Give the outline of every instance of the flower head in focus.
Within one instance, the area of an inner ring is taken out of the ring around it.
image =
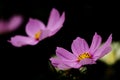
[[[8,21],[6,20],[2,20],[1,18],[0,23],[0,34],[8,33],[15,30],[20,26],[23,21],[23,17],[19,15],[16,15],[12,16]]]
[[[112,50],[113,51],[109,52],[110,53],[106,55],[100,59],[102,61],[109,65],[111,65],[115,64],[116,61],[120,60],[120,42],[114,42],[110,45],[112,46]]]
[[[105,43],[101,46],[100,47],[101,43],[101,39],[102,40],[101,36],[96,33],[95,34],[93,37],[93,38],[90,48],[89,47],[86,41],[83,39],[79,37],[78,36],[75,40],[74,39],[72,44],[71,47],[73,53],[70,52],[63,48],[59,47],[57,47],[56,52],[56,57],[54,57],[50,58],[50,60],[53,66],[61,70],[65,70],[67,69],[74,68],[78,69],[82,67],[84,65],[91,64],[95,64],[96,60],[97,60],[105,55],[111,51],[111,47],[112,35],[110,35]]]
[[[61,28],[62,27],[65,20],[65,15],[64,11],[60,17],[60,13],[54,8],[53,8],[50,14],[50,15],[47,26],[45,26],[43,22],[39,20],[30,18],[29,21],[26,26],[26,32],[28,36],[17,35],[11,38],[11,40],[9,41],[13,46],[20,47],[27,45],[35,45],[40,41],[48,37],[52,36],[58,32]]]

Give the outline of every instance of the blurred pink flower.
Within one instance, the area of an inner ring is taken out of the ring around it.
[[[14,46],[19,47],[21,47],[27,45],[35,45],[40,41],[48,37],[52,36],[57,32],[58,32],[63,25],[63,24],[65,20],[65,15],[64,11],[60,17],[60,13],[54,8],[53,8],[50,14],[50,15],[47,26],[45,26],[43,22],[39,20],[30,18],[29,21],[26,26],[26,32],[28,36],[16,35],[14,38],[13,36],[9,42]]]
[[[89,64],[94,64],[96,63],[96,59],[97,60],[105,55],[111,51],[111,47],[112,35],[110,35],[106,42],[101,46],[100,46],[102,38],[96,33],[95,34],[93,37],[92,43],[90,47],[90,49],[86,41],[83,39],[79,37],[78,36],[75,40],[74,39],[72,44],[71,47],[73,53],[70,52],[63,48],[59,47],[57,47],[56,51],[56,55],[58,56],[50,58],[50,60],[53,66],[59,69],[63,70],[73,68],[77,68],[78,70],[81,66]]]
[[[0,22],[0,34],[8,33],[9,32],[16,30],[21,24],[23,20],[23,17],[19,15],[15,15],[13,16],[7,21],[1,19]]]

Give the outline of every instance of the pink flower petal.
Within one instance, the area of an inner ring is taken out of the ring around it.
[[[61,17],[59,17],[59,14],[57,10],[53,9],[52,14],[50,16],[49,21],[47,27],[47,28],[49,31],[49,36],[51,36],[57,33],[61,28],[62,27],[65,20],[65,13],[64,11]]]
[[[57,22],[59,20],[60,16],[59,12],[58,12],[54,7],[51,11],[50,15],[47,26],[49,29],[53,28],[53,27]]]
[[[21,25],[23,21],[23,17],[19,15],[15,15],[11,17],[8,21],[0,20],[0,34],[2,34],[10,32],[16,30],[19,26],[20,28],[20,24]]]
[[[79,64],[80,63],[76,61],[78,60],[63,60],[63,63],[68,66],[72,68],[78,69],[79,68],[83,65]]]
[[[63,14],[59,20],[56,24],[55,26],[54,24],[54,28],[51,28],[49,36],[52,36],[58,32],[63,26],[63,24],[65,20],[65,13],[63,13]]]
[[[8,30],[11,31],[15,30],[16,29],[20,26],[23,21],[23,17],[18,15],[11,17],[11,19],[9,21],[7,27],[8,25]]]
[[[40,21],[39,20],[30,18],[29,21],[26,26],[26,32],[30,37],[34,38],[36,33],[40,31],[43,31],[45,29],[45,25]]]
[[[27,45],[35,45],[39,42],[29,37],[18,35],[14,37],[12,37],[10,41],[7,42],[10,42],[13,46],[17,47],[21,47]]]
[[[96,62],[94,60],[86,58],[86,59],[81,60],[79,63],[79,64],[84,65],[91,64],[95,64]]]
[[[50,32],[46,29],[44,29],[41,34],[40,37],[40,41],[48,37],[49,33]]]
[[[88,51],[89,48],[87,42],[83,39],[79,37],[78,37],[74,40],[73,41],[73,42],[71,46],[73,53],[77,56],[83,53]]]
[[[56,67],[59,68],[61,70],[67,70],[71,68],[71,67],[68,66],[63,64],[60,64]]]
[[[67,60],[68,59],[69,60],[73,60],[77,58],[71,53],[63,48],[57,47],[56,52],[56,54],[59,58]]]
[[[90,47],[90,52],[91,54],[94,53],[95,50],[98,49],[99,45],[100,47],[101,41],[101,36],[99,36],[96,32],[95,35],[93,37],[92,43]]]
[[[96,60],[102,57],[111,51],[111,46],[112,38],[112,34],[111,34],[105,43],[95,52],[93,56],[94,60]]]
[[[1,20],[0,21],[0,34],[6,33],[8,30],[7,29],[7,25],[6,27],[7,23],[5,21]]]
[[[58,65],[62,63],[63,62],[59,59],[61,58],[56,57],[52,57],[51,59],[50,57],[50,60],[53,66],[57,67]]]
[[[60,69],[61,70],[65,70],[70,69],[70,67],[64,64],[63,63],[61,59],[57,57],[53,58],[55,57],[51,58],[50,59],[50,60],[53,66]]]

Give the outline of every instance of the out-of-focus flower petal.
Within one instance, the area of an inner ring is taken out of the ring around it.
[[[6,31],[7,29],[7,27],[6,24],[7,26],[6,22],[5,22],[2,20],[0,20],[0,34],[2,34],[8,31]]]
[[[12,16],[9,20],[0,20],[0,34],[8,33],[17,29],[18,28],[19,28],[23,21],[23,17],[20,15],[16,15]]]
[[[63,48],[57,47],[56,51],[56,55],[60,58],[63,59],[67,59],[65,60],[69,59],[67,60],[72,60],[76,59],[76,56],[75,56],[71,53]]]
[[[102,38],[101,40],[101,36],[99,36],[96,32],[95,35],[93,37],[92,43],[90,47],[90,52],[91,54],[94,53],[95,50],[98,49],[99,45],[100,46]]]
[[[9,21],[7,25],[8,26],[8,30],[11,31],[12,31],[16,29],[21,25],[23,21],[23,17],[21,16],[16,16],[18,15],[14,16],[9,20]]]
[[[95,52],[93,56],[94,60],[96,60],[102,57],[106,54],[110,52],[111,50],[111,45],[112,37],[112,33],[108,38],[106,42]]]
[[[30,18],[29,21],[26,26],[26,32],[28,35],[29,36],[34,38],[36,33],[40,31],[43,31],[45,28],[45,24],[44,26],[43,22],[39,21],[40,20]]]
[[[71,46],[71,48],[73,52],[73,54],[75,54],[77,56],[83,53],[88,51],[89,48],[87,42],[83,39],[79,37],[78,37],[74,40],[73,41],[73,42]]]
[[[27,45],[35,45],[39,42],[38,41],[33,39],[33,38],[28,37],[19,35],[16,36],[11,38],[11,40],[9,42],[13,45],[17,47],[21,47]]]

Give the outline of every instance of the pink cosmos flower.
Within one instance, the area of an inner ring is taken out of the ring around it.
[[[13,46],[20,47],[27,45],[35,45],[40,41],[48,37],[52,36],[58,32],[63,25],[63,24],[65,20],[65,15],[64,11],[60,17],[60,14],[57,10],[53,8],[50,14],[50,15],[47,26],[44,25],[43,22],[36,19],[34,19],[30,18],[29,21],[26,26],[26,29],[25,29],[28,36],[17,35],[11,38],[11,40],[9,41]]]
[[[63,48],[59,47],[57,47],[56,51],[56,55],[58,56],[50,58],[50,60],[53,66],[59,69],[63,70],[73,68],[79,69],[81,66],[89,64],[95,64],[96,60],[97,60],[105,55],[111,51],[111,45],[112,37],[112,33],[109,37],[105,43],[101,46],[100,46],[102,38],[96,33],[95,34],[93,37],[93,38],[90,48],[87,43],[84,39],[83,39],[79,37],[78,36],[75,40],[74,39],[72,44],[71,47],[73,53],[70,52]]]
[[[19,15],[15,15],[11,17],[8,21],[2,20],[0,20],[0,34],[2,34],[10,32],[16,30],[21,24],[23,20],[23,17]]]

